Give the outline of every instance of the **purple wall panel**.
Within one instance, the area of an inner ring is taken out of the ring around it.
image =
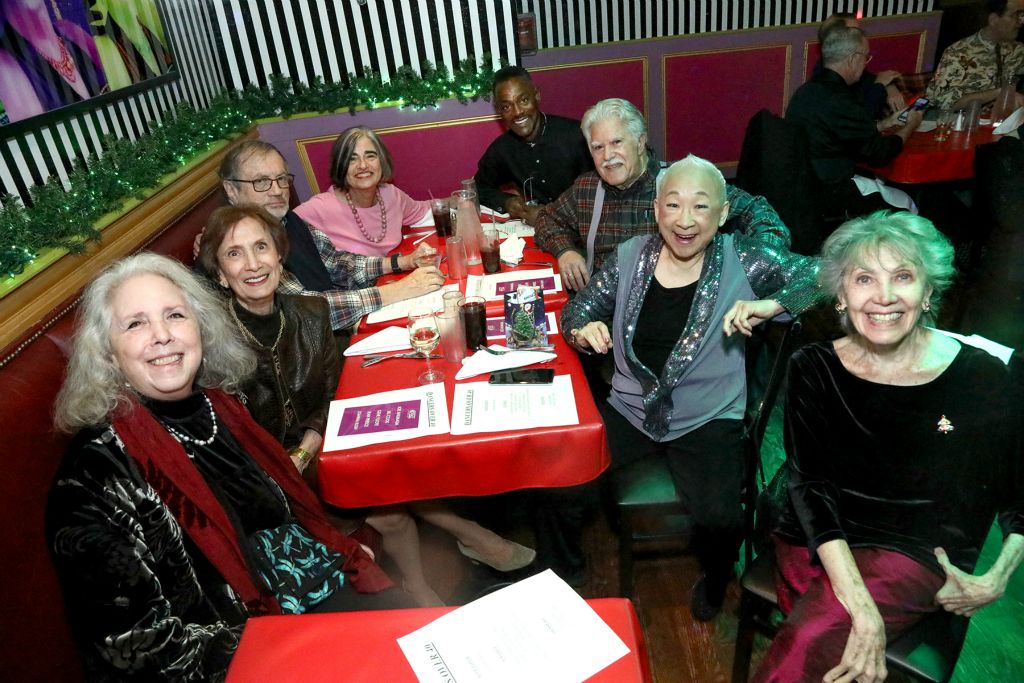
[[[777,111],[803,80],[817,52],[809,46],[816,42],[816,24],[741,31],[696,34],[657,39],[544,50],[524,60],[524,66],[536,73],[546,111],[577,117],[591,104],[604,97],[618,96],[633,100],[648,116],[650,143],[663,158],[675,158],[690,151],[707,156],[731,175],[748,118],[761,106]],[[426,197],[428,188],[438,194],[473,172],[480,155],[499,130],[490,102],[480,101],[466,105],[447,100],[434,109],[418,112],[389,108],[346,114],[300,118],[260,125],[260,137],[278,146],[297,175],[297,195],[304,200],[312,191],[296,140],[334,136],[343,129],[358,123],[381,130],[396,160],[396,181],[414,197]],[[902,71],[931,70],[935,61],[935,46],[941,12],[864,20],[864,28],[872,38],[872,51],[877,54],[871,68],[895,68]],[[446,122],[460,122],[456,125],[430,126]],[[782,58],[788,46],[789,60]]]
[[[548,68],[536,69],[530,73],[542,96],[542,104],[544,111],[580,120],[588,108],[601,99],[616,97],[627,99],[638,107],[646,116],[648,109],[647,77],[648,67],[646,57],[593,63],[577,62]]]
[[[740,147],[747,122],[759,109],[766,108],[781,115],[785,102],[791,48],[788,44],[735,50],[701,52],[666,56],[663,66],[666,109],[665,114],[665,138],[668,159],[678,159],[692,153],[725,166],[734,166],[739,157]],[[751,73],[759,74],[755,80],[748,77]],[[704,125],[692,125],[698,120]]]

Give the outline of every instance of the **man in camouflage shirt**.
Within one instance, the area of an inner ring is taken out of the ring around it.
[[[949,46],[943,54],[933,79],[926,90],[926,95],[935,105],[945,108],[962,108],[975,101],[985,104],[994,100],[1007,78],[1024,73],[1024,44],[1015,40],[1024,18],[1024,0],[986,0],[984,7],[987,19],[986,25],[978,32]]]

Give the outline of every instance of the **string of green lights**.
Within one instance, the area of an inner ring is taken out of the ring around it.
[[[319,78],[308,85],[280,76],[272,77],[267,87],[251,87],[218,95],[208,108],[196,111],[187,103],[179,104],[172,117],[166,117],[163,125],[151,122],[151,133],[134,141],[107,136],[102,140],[103,157],[77,163],[69,177],[67,190],[57,177],[31,189],[31,207],[6,196],[0,215],[0,278],[14,278],[46,248],[62,248],[75,253],[82,252],[89,241],[102,239],[95,225],[99,218],[122,207],[126,200],[141,197],[145,191],[155,187],[163,177],[187,164],[221,140],[227,139],[262,119],[309,113],[349,112],[386,105],[421,109],[438,105],[438,101],[453,98],[464,104],[481,97],[488,99],[493,70],[468,58],[459,63],[453,72],[426,62],[419,73],[404,65],[386,82],[374,73],[360,78],[351,73],[346,83],[325,83]],[[491,65],[490,56],[484,54],[481,64]]]

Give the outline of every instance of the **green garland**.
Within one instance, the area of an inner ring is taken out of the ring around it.
[[[140,198],[166,175],[187,164],[220,140],[229,139],[262,118],[279,117],[287,118],[302,113],[326,113],[347,109],[353,116],[359,107],[373,108],[392,103],[417,110],[437,105],[438,100],[454,98],[463,104],[488,97],[494,71],[469,59],[461,61],[453,73],[425,62],[420,74],[403,65],[387,83],[377,73],[358,78],[350,73],[348,83],[325,83],[318,77],[308,85],[273,75],[267,88],[251,87],[218,95],[207,109],[197,111],[185,102],[178,105],[173,117],[164,115],[164,124],[151,123],[152,133],[134,141],[107,136],[102,139],[103,158],[90,160],[89,165],[79,162],[68,178],[70,189],[65,190],[58,177],[31,189],[31,208],[27,208],[10,195],[2,197],[4,207],[0,212],[0,280],[17,276],[45,248],[57,247],[76,253],[83,251],[88,242],[101,239],[95,224],[100,217],[117,210],[130,198]],[[481,63],[490,65],[490,57],[485,55]]]

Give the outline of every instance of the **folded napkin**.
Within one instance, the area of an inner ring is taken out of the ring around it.
[[[345,357],[411,349],[407,327],[390,326],[361,340],[350,346],[344,352]]]
[[[482,350],[479,350],[471,356],[464,358],[462,362],[462,367],[455,376],[457,380],[465,379],[486,373],[515,368],[551,361],[556,358],[556,354],[551,352],[533,351],[514,351],[510,353],[501,355],[495,355]],[[490,347],[499,350],[504,350],[503,346],[494,345]]]
[[[1002,135],[1010,133],[1020,127],[1022,122],[1024,119],[1024,107],[1021,107],[1005,118],[1003,122],[993,130],[993,133]]]
[[[500,260],[504,262],[517,265],[522,260],[525,246],[525,240],[517,236],[510,236],[500,244],[499,249]]]

